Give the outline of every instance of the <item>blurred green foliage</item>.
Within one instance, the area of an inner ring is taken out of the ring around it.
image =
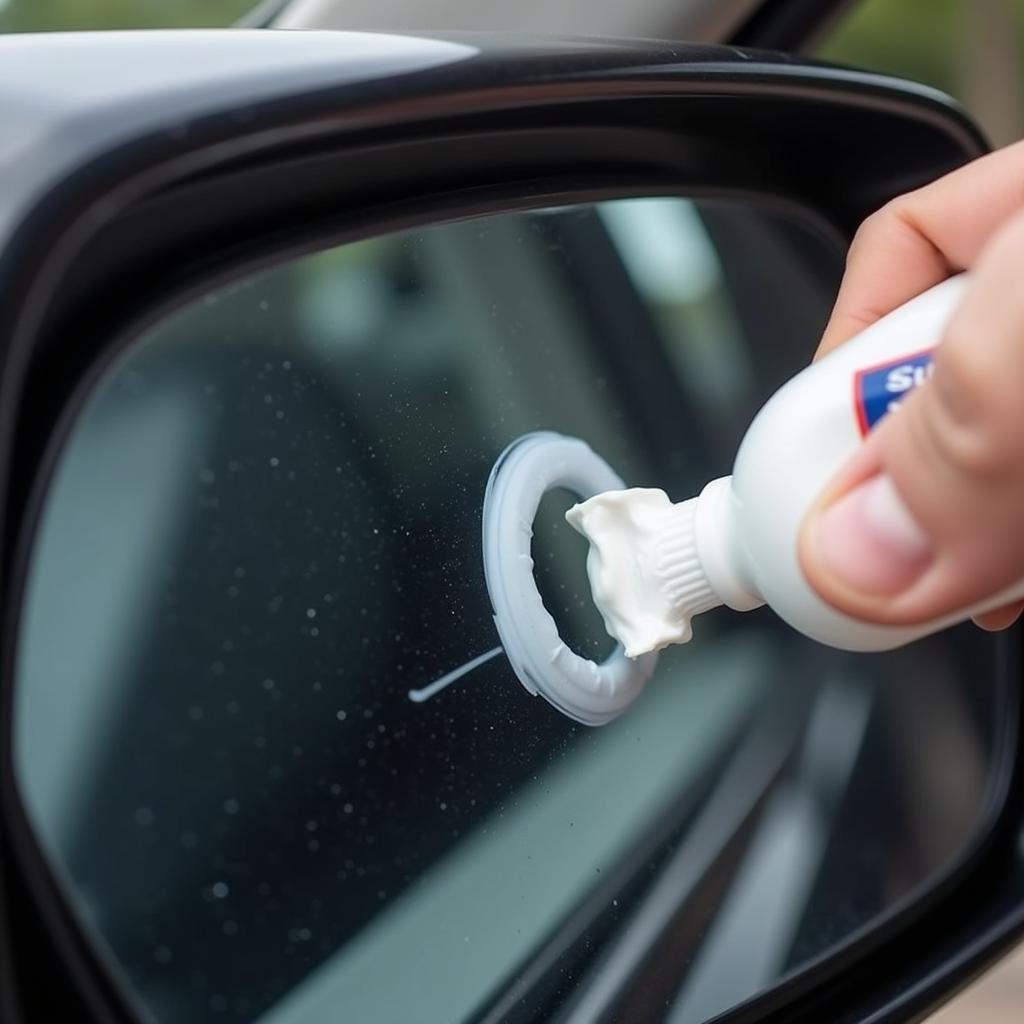
[[[0,32],[180,27],[210,27],[230,25],[254,7],[258,0],[0,0]]]
[[[958,98],[998,146],[1024,136],[1024,0],[859,0],[817,51],[822,58],[919,81],[936,87]]]
[[[909,78],[935,86],[949,92],[955,92],[957,83],[954,56],[960,3],[956,0],[863,0],[852,5],[850,14],[844,18],[816,54],[825,59]]]

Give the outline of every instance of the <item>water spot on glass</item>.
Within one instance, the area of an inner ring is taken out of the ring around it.
[[[197,705],[194,705],[188,708],[188,717],[195,721],[201,720],[204,716],[204,711],[202,707]]]
[[[180,834],[179,841],[181,846],[187,849],[195,848],[198,844],[198,837],[193,831],[185,831]]]
[[[274,689],[275,683],[272,678],[266,678],[262,681],[262,685],[265,690],[269,691]]]
[[[239,928],[238,924],[233,920],[228,920],[223,923],[222,928],[225,935],[230,936],[234,936],[238,934]]]
[[[155,815],[152,809],[148,807],[140,807],[135,812],[134,817],[137,824],[143,827],[151,826],[155,820]]]
[[[234,798],[226,798],[223,803],[223,809],[226,814],[231,815],[237,814],[240,807],[239,801]]]
[[[225,899],[229,894],[230,890],[228,884],[222,881],[218,881],[212,885],[210,891],[213,897],[217,899]]]
[[[344,710],[338,710],[336,713],[336,717],[338,721],[345,721],[347,717],[347,712]]]
[[[349,814],[353,813],[355,807],[350,803],[345,803],[343,806],[344,813]]]

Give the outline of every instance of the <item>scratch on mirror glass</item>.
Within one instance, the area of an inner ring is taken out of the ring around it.
[[[504,652],[503,648],[498,646],[468,661],[459,667],[447,673],[429,685],[420,689],[408,691],[408,696],[411,701],[418,703],[424,702],[434,696],[449,685]]]

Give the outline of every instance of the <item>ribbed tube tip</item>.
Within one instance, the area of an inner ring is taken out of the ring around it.
[[[722,603],[707,580],[698,552],[695,533],[696,498],[674,505],[663,491],[657,489],[635,488],[601,493],[570,508],[565,519],[590,542],[587,565],[593,598],[609,634],[623,645],[626,655],[631,658],[672,645],[686,642],[692,637],[691,617]]]

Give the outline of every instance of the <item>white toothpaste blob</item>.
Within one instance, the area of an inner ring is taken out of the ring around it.
[[[698,498],[674,505],[663,490],[636,488],[600,493],[570,508],[565,519],[590,542],[587,566],[594,601],[602,615],[607,632],[622,644],[627,656],[631,658],[690,640],[692,616],[722,604],[708,581],[697,552],[694,520]]]

